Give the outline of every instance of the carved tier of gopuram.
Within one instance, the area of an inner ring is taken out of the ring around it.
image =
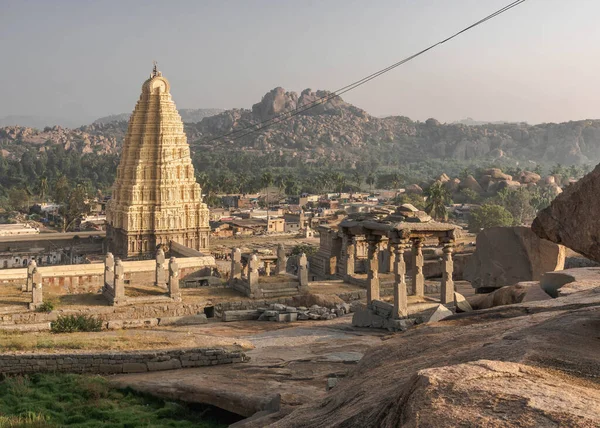
[[[155,67],[150,77],[142,86],[142,93],[130,119],[113,190],[112,198],[107,207],[107,236],[110,250],[116,255],[123,258],[144,257],[154,254],[159,246],[168,246],[171,241],[199,251],[206,250],[209,244],[209,211],[202,198],[200,185],[196,182],[188,144],[181,118],[171,97],[169,83]]]
[[[335,273],[346,282],[362,284],[367,287],[367,307],[365,311],[355,313],[353,324],[360,326],[384,327],[393,330],[402,329],[415,321],[409,319],[412,315],[409,310],[409,294],[415,303],[425,303],[451,305],[454,299],[453,265],[452,254],[454,244],[460,233],[460,227],[450,224],[433,221],[428,215],[408,204],[400,207],[394,213],[384,216],[365,216],[356,218],[348,217],[339,224],[337,231],[331,230],[327,233],[335,235],[335,239],[324,239],[326,244],[318,254],[316,262],[321,272],[324,268],[329,274]],[[442,246],[442,275],[439,301],[435,301],[425,296],[425,285],[423,247],[425,243]],[[380,297],[380,274],[393,275],[393,304],[382,301]],[[411,257],[411,279],[407,282],[407,257]],[[366,279],[355,271],[359,266],[366,275]],[[322,231],[320,236],[327,238]],[[366,251],[366,257],[361,256]]]

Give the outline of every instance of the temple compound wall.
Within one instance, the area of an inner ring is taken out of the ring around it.
[[[157,301],[180,301],[178,294],[179,283],[189,277],[204,276],[209,276],[213,274],[216,267],[215,259],[211,256],[207,256],[172,259],[176,264],[170,264],[165,259],[163,253],[159,249],[162,259],[138,261],[126,261],[116,260],[109,252],[105,257],[104,263],[75,265],[38,267],[35,261],[31,261],[27,268],[0,271],[0,285],[16,285],[21,286],[23,292],[30,293],[32,297],[30,309],[34,309],[42,303],[44,291],[56,294],[78,294],[103,292],[107,297],[107,304],[116,304],[132,303],[130,299],[125,299],[124,287],[130,284],[151,284],[162,285],[165,290],[166,297],[158,296]],[[121,287],[118,294],[121,298],[117,298],[115,303],[115,295],[114,291],[107,290],[106,283],[114,284],[115,268],[116,263],[119,267],[118,271],[119,275],[117,283]],[[139,302],[148,303],[153,300],[140,298]]]
[[[114,186],[113,195],[107,206],[107,237],[110,251],[120,258],[142,258],[153,255],[159,247],[165,247],[174,242],[198,251],[207,250],[209,246],[209,211],[202,199],[201,189],[196,180],[186,136],[183,130],[183,123],[171,98],[169,82],[155,69],[150,78],[143,84],[140,98],[130,119]]]

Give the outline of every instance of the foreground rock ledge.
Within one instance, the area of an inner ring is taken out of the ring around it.
[[[511,305],[452,316],[441,322],[419,326],[397,335],[366,353],[356,368],[337,384],[325,398],[300,407],[290,412],[273,413],[235,426],[256,427],[409,427],[426,426],[445,427],[468,426],[507,427],[517,426],[532,427],[556,426],[585,427],[600,426],[600,392],[597,381],[600,371],[600,342],[597,338],[600,324],[600,287],[556,299]]]

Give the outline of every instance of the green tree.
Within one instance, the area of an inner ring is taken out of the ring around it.
[[[27,192],[25,188],[19,187],[12,187],[8,192],[8,206],[10,210],[23,211],[27,210],[28,206],[28,196]]]
[[[44,176],[42,177],[41,177],[39,182],[38,185],[38,195],[41,201],[41,202],[45,202],[46,197],[48,192],[48,179]]]
[[[447,220],[448,214],[445,205],[451,203],[451,199],[447,190],[440,181],[435,181],[425,193],[427,197],[427,205],[424,210],[435,219],[438,220]]]
[[[483,229],[493,227],[502,226],[506,227],[512,225],[514,221],[513,217],[510,212],[500,205],[492,204],[485,204],[472,210],[469,217],[469,230],[472,232],[478,232]]]
[[[353,174],[353,179],[357,186],[359,191],[361,190],[361,186],[363,179],[363,177],[361,173],[357,170],[355,170]]]
[[[375,174],[372,172],[371,172],[367,175],[366,180],[366,184],[369,185],[371,192],[373,191],[373,185],[375,184],[376,180]]]
[[[274,179],[272,174],[270,171],[266,171],[262,174],[261,181],[262,185],[266,190],[266,197],[267,211],[269,208],[269,187],[273,185]]]
[[[67,200],[71,191],[68,179],[63,174],[56,182],[53,190],[53,194],[54,202],[58,204],[64,204]]]
[[[417,194],[411,193],[403,193],[395,198],[395,204],[400,205],[407,204],[411,204],[416,208],[420,210],[425,210],[426,204],[423,196]]]
[[[536,212],[538,212],[543,209],[544,209],[550,205],[555,196],[555,194],[547,188],[545,189],[541,189],[538,187],[530,191],[530,204]]]
[[[75,223],[81,216],[89,214],[90,210],[90,207],[88,203],[88,196],[84,185],[77,185],[69,194],[65,203],[59,208],[59,212],[63,218],[63,232],[70,230],[75,224]]]
[[[496,204],[505,207],[511,214],[515,225],[527,224],[526,223],[535,217],[536,212],[534,208],[531,204],[531,195],[526,188],[520,188],[511,190],[506,188],[497,193],[495,200]]]
[[[469,204],[474,204],[478,202],[480,198],[479,194],[473,190],[468,188],[465,188],[460,191],[455,197],[455,201],[457,202]]]
[[[290,176],[286,179],[285,187],[285,191],[287,195],[294,196],[298,195],[300,192],[300,188],[298,182],[294,177]]]

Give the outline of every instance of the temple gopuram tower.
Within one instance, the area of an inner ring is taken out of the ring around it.
[[[159,245],[167,248],[172,240],[195,250],[207,250],[209,243],[209,211],[202,198],[200,185],[196,182],[188,144],[181,118],[171,97],[169,83],[156,68],[155,64],[152,74],[143,84],[141,96],[130,118],[111,199],[107,208],[107,237],[110,251],[123,258],[152,256]]]

